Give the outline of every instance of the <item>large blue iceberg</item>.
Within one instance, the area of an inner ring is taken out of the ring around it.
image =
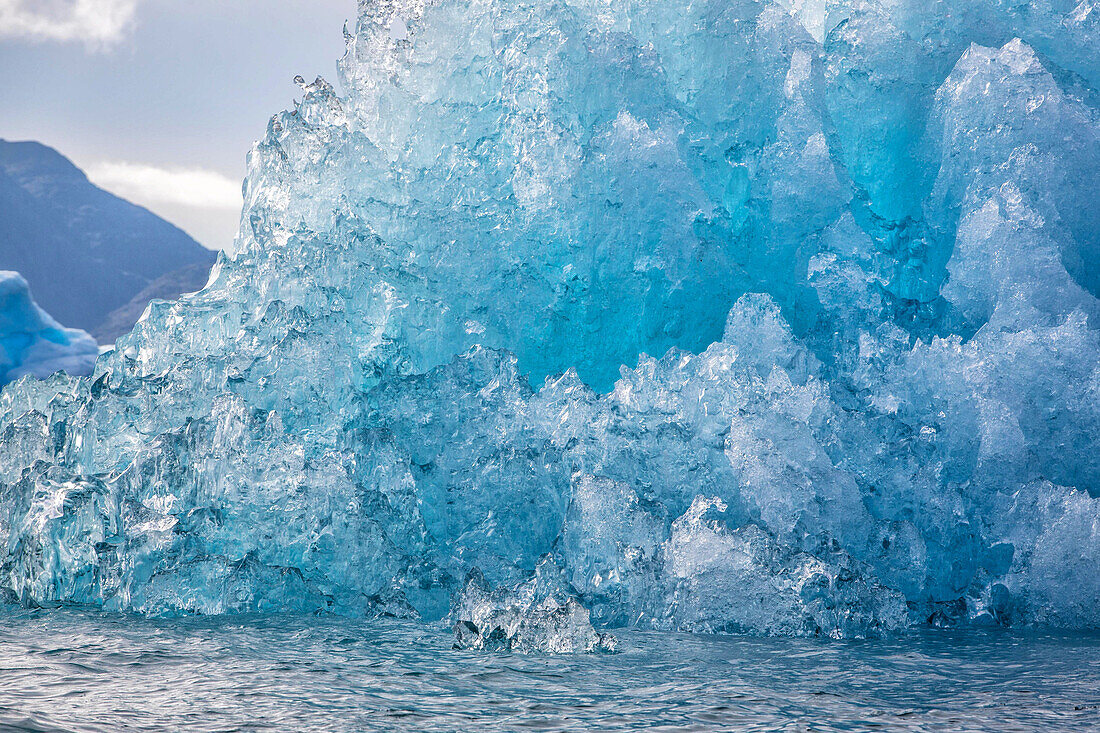
[[[206,288],[175,303],[157,302],[89,377],[20,382],[0,395],[0,593],[20,604],[80,603],[151,614],[293,611],[442,618],[502,618],[556,650],[515,608],[612,627],[848,637],[888,634],[914,624],[1100,626],[1100,5],[1091,0],[928,2],[924,0],[364,0],[340,68],[341,93],[318,79],[252,150],[237,258],[220,260]],[[582,629],[570,632],[590,647],[600,638]],[[552,575],[553,595],[534,596]]]

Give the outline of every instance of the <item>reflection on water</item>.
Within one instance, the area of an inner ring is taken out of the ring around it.
[[[1100,635],[990,631],[925,631],[882,643],[738,638],[619,632],[621,653],[613,656],[535,657],[451,651],[449,636],[438,628],[406,623],[294,617],[153,620],[70,610],[36,611],[0,610],[0,731],[465,731],[806,730],[1100,730]]]

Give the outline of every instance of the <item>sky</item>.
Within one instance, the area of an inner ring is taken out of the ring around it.
[[[311,80],[319,74],[335,84],[336,64],[344,49],[342,26],[355,20],[355,0],[0,0],[0,139],[36,140],[55,148],[85,171],[93,182],[170,220],[210,249],[230,248],[239,223],[246,154],[273,114],[290,107],[301,94],[293,79],[297,74]]]

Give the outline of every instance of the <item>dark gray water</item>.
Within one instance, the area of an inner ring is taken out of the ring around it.
[[[0,731],[492,731],[779,730],[802,731],[867,730],[1017,731],[1100,730],[1100,636],[1093,634],[927,631],[882,643],[712,637],[620,632],[621,653],[613,656],[541,657],[451,651],[449,636],[437,629],[400,622],[363,622],[311,617],[152,620],[69,610],[33,612],[0,609]]]

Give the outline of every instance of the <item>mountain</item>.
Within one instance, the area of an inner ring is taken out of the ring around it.
[[[161,276],[192,266],[211,267],[216,255],[175,226],[145,209],[94,186],[82,171],[56,150],[36,142],[12,142],[0,140],[0,269],[19,271],[27,280],[42,308],[64,325],[96,333],[112,313],[126,305]],[[111,332],[120,329],[116,318]]]

